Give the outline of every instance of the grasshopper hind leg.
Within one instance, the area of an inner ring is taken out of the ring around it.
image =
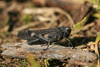
[[[48,49],[50,44],[50,39],[47,44],[47,46],[46,51]]]
[[[36,39],[34,40],[27,40],[27,44],[31,45],[35,43],[34,42],[40,41],[38,40],[40,39]]]
[[[46,43],[47,43],[47,48],[44,50],[47,50],[50,44],[50,39],[43,36],[41,36],[37,34],[33,33],[35,34],[31,36],[35,37],[34,36],[38,38],[38,40],[34,41],[36,40],[31,40],[30,43],[35,43],[33,42],[40,41]]]

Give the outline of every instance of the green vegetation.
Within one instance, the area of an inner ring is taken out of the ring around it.
[[[22,61],[23,67],[26,67],[27,61],[26,63],[26,59],[24,59],[23,63]]]
[[[25,22],[25,24],[28,24],[32,19],[32,15],[26,14],[25,15],[21,17],[21,20]]]
[[[27,56],[27,60],[30,64],[32,67],[41,67],[39,65],[31,53],[28,53]]]
[[[86,16],[82,21],[76,24],[74,28],[75,29],[81,30],[83,27],[83,23],[86,19]]]

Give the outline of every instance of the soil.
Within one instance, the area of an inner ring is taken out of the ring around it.
[[[53,11],[47,11],[44,13],[41,11],[49,10],[50,6],[50,4],[49,3],[49,7],[45,6],[47,5],[38,6],[33,3],[35,1],[31,0],[0,0],[0,52],[1,54],[4,50],[1,46],[1,45],[12,42],[16,43],[18,42],[22,42],[25,40],[20,39],[17,37],[17,33],[20,31],[27,30],[32,30],[45,29],[59,27],[71,26],[72,22],[67,18],[63,12],[55,11],[54,12],[54,8],[51,7]],[[99,33],[100,25],[100,19],[92,15],[96,13],[96,9],[94,7],[92,11],[91,9],[91,13],[87,13],[87,20],[84,22],[83,29],[79,30],[72,29],[73,32],[70,35],[68,39],[70,40],[74,47],[78,49],[87,50],[92,52],[95,53],[94,49],[94,45],[96,38]],[[0,53],[0,67],[31,67],[30,63],[26,60],[28,59],[16,58],[2,56]],[[81,65],[71,64],[71,65],[67,63],[57,60],[51,60],[53,61],[48,61],[50,65],[48,66],[51,67],[57,67],[55,66],[62,67],[68,66],[71,67],[82,67]],[[37,59],[37,63],[42,67],[46,67],[45,60]],[[59,44],[67,47],[68,41],[65,41],[64,39],[56,43],[52,43],[55,44]],[[69,12],[68,12],[73,19],[74,14]],[[80,23],[78,22],[83,20],[78,19],[80,20],[75,22],[75,24]],[[38,7],[40,10],[40,14],[37,9]],[[43,7],[47,7],[47,8],[43,9]],[[76,15],[77,15],[78,11],[76,11]],[[31,8],[31,9],[27,9],[27,8]],[[32,8],[34,10],[31,10]],[[98,13],[97,13],[98,15],[100,14]],[[74,27],[75,26],[71,27],[74,28]],[[26,8],[26,13],[25,11]],[[63,8],[62,10],[64,11]],[[84,9],[83,12],[85,11]],[[81,17],[80,15],[79,18]],[[57,7],[59,7],[58,5]],[[28,12],[29,10],[29,14]],[[74,17],[76,18],[78,17]],[[82,46],[83,45],[85,46]]]

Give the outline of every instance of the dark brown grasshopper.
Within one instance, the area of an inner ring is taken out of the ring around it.
[[[31,45],[34,44],[47,44],[47,48],[48,48],[50,43],[59,41],[63,39],[64,38],[68,38],[71,32],[71,28],[67,26],[68,27],[58,27],[50,29],[34,30],[32,30],[20,31],[17,36],[21,39],[23,39],[27,40],[27,43]]]

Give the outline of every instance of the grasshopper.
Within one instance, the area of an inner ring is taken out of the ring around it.
[[[65,27],[59,27],[48,29],[34,30],[32,30],[20,31],[17,36],[21,39],[27,40],[27,43],[31,45],[38,44],[46,44],[47,46],[47,50],[49,46],[52,42],[57,42],[63,39],[64,38],[68,38],[71,32],[71,27],[67,27],[69,26]]]

